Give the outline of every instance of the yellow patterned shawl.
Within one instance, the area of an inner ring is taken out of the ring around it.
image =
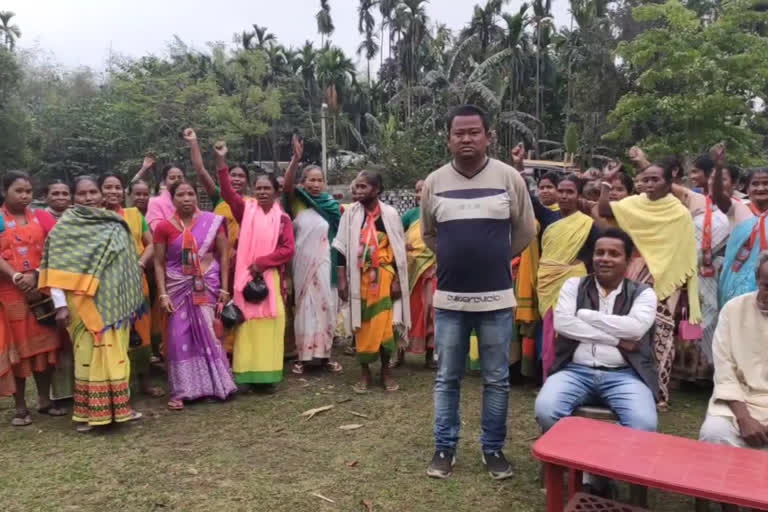
[[[664,300],[687,284],[689,307],[689,322],[699,323],[701,316],[697,275],[698,271],[697,248],[694,224],[689,211],[677,198],[670,194],[656,201],[650,201],[645,193],[610,203],[613,214],[621,228],[629,234],[646,263],[649,271],[654,279],[654,288],[660,301]]]
[[[561,287],[569,277],[584,277],[587,273],[584,263],[575,259],[586,241],[593,225],[593,219],[580,212],[576,212],[550,225],[544,232],[542,239],[542,253],[537,276],[537,290],[539,305],[539,311],[542,317],[556,304]]]

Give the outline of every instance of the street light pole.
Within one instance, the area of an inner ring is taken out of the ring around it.
[[[328,107],[327,103],[322,103],[321,108],[321,133],[322,155],[322,161],[321,165],[324,177],[327,183],[327,127]]]

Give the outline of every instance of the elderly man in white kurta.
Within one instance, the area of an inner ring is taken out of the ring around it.
[[[728,302],[721,311],[713,340],[714,374],[714,388],[706,418],[700,432],[700,440],[719,444],[768,450],[768,366],[768,251],[760,254],[757,269],[758,290],[735,298]]]

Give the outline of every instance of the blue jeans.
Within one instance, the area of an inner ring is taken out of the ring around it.
[[[610,408],[617,416],[621,425],[639,430],[657,431],[657,413],[655,401],[651,391],[632,368],[608,371],[595,369],[570,362],[566,367],[548,377],[535,402],[535,412],[537,421],[542,429],[546,431],[562,418],[571,415],[575,409],[583,405],[604,405]]]
[[[434,398],[435,416],[434,433],[436,449],[455,452],[459,438],[460,424],[459,410],[460,386],[467,363],[470,333],[474,328],[478,339],[483,381],[482,428],[481,442],[484,453],[501,450],[505,442],[509,387],[509,354],[514,318],[513,309],[507,309],[485,312],[464,312],[440,309],[435,309],[435,340],[438,369],[435,382]]]

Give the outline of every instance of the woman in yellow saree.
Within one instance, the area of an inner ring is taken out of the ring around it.
[[[555,350],[555,334],[553,320],[553,310],[564,282],[571,277],[581,277],[586,275],[591,267],[592,254],[597,234],[593,219],[579,211],[579,201],[583,186],[581,179],[574,175],[563,178],[557,185],[560,210],[556,212],[544,207],[537,198],[532,198],[535,215],[543,231],[541,239],[541,252],[536,279],[536,288],[539,312],[543,320],[542,333],[542,370],[545,379],[554,360]]]
[[[39,288],[50,288],[59,324],[67,326],[73,344],[75,375],[73,421],[80,424],[78,431],[87,433],[92,427],[138,419],[142,416],[130,407],[130,361],[128,355],[131,322],[144,306],[141,272],[127,224],[121,217],[101,207],[102,195],[95,178],[84,176],[75,181],[75,206],[63,215],[49,235],[40,269]]]

